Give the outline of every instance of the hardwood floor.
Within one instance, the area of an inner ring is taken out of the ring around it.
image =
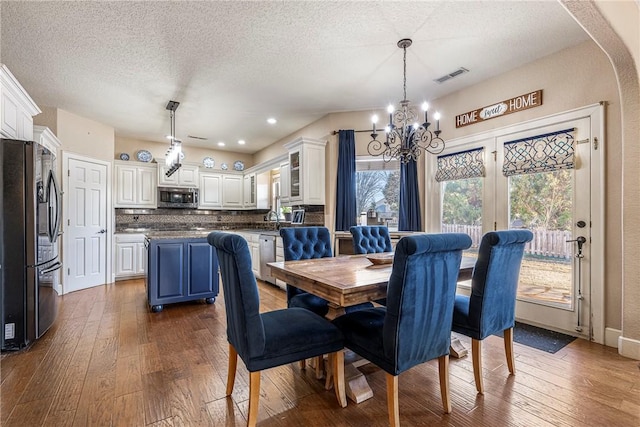
[[[1,360],[1,426],[80,426],[101,425],[124,426],[245,426],[248,401],[248,373],[240,360],[232,398],[225,398],[227,355],[225,311],[222,296],[212,305],[189,303],[166,306],[162,313],[150,313],[147,306],[143,280],[132,280],[72,293],[61,298],[60,313],[54,326],[44,337],[29,348],[20,352],[3,354]],[[615,349],[577,340],[555,354],[549,354],[515,343],[516,375],[509,377],[501,339],[491,337],[483,342],[485,396],[476,395],[470,355],[462,359],[450,359],[450,379],[452,414],[446,415],[442,412],[436,360],[399,375],[400,423],[405,426],[640,426],[640,362],[618,356]],[[347,408],[339,408],[333,391],[325,391],[322,382],[315,379],[313,370],[300,371],[298,363],[263,371],[258,424],[262,426],[388,426],[384,372],[370,364],[362,368],[374,392],[374,397],[358,405],[350,401]],[[271,285],[260,283],[261,310],[267,311],[285,307],[285,293]]]

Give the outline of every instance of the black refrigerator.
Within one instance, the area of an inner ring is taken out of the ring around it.
[[[2,244],[0,248],[0,284],[1,350],[19,350],[43,335],[54,322],[58,311],[57,276],[62,265],[59,256],[59,235],[61,203],[61,195],[56,178],[56,159],[54,154],[45,147],[34,142],[5,139],[0,139],[0,188],[0,208],[1,212],[0,233]]]

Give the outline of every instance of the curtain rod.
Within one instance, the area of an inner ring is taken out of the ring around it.
[[[367,130],[354,130],[355,133],[369,132],[370,133],[374,131],[371,129]],[[339,131],[334,130],[331,134],[333,135],[337,135]]]

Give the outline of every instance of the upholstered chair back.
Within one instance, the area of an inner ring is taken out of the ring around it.
[[[285,261],[311,259],[327,257],[332,257],[331,243],[331,239],[329,231],[326,227],[289,227],[280,229],[280,234],[283,240],[283,246]]]
[[[208,237],[209,243],[215,247],[220,267],[223,288],[227,322],[227,335],[230,342],[244,361],[263,354],[265,345],[265,336],[263,323],[259,311],[259,296],[256,280],[252,270],[250,253],[245,239],[237,235],[218,232],[213,232]]]
[[[476,339],[481,340],[490,335],[513,327],[515,322],[515,306],[519,275],[525,244],[533,239],[533,234],[528,230],[509,230],[485,233],[481,241],[478,257],[473,274],[467,321],[468,331],[462,333]]]
[[[301,260],[328,257],[332,257],[331,243],[331,239],[329,231],[326,227],[289,227],[280,229],[280,234],[283,240],[283,248],[285,261]],[[311,297],[315,309],[310,306],[307,307],[321,315],[326,314],[324,309],[326,304],[320,297]],[[287,284],[286,289],[288,303],[294,297],[305,292],[293,286]],[[322,305],[322,309],[318,308]]]
[[[468,235],[459,233],[445,233],[403,237],[396,246],[392,272],[388,285],[386,315],[384,319],[383,334],[384,361],[379,366],[395,376],[419,363],[449,354],[451,326],[456,285],[463,251],[471,246],[471,240]]]
[[[354,250],[356,254],[362,254],[388,252],[393,251],[389,233],[387,226],[353,226],[349,228],[352,235]]]

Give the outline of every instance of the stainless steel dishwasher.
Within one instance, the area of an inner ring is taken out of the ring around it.
[[[276,261],[276,235],[262,234],[259,237],[260,261],[260,278],[264,281],[275,284],[275,278],[271,276],[271,271],[267,263]]]

